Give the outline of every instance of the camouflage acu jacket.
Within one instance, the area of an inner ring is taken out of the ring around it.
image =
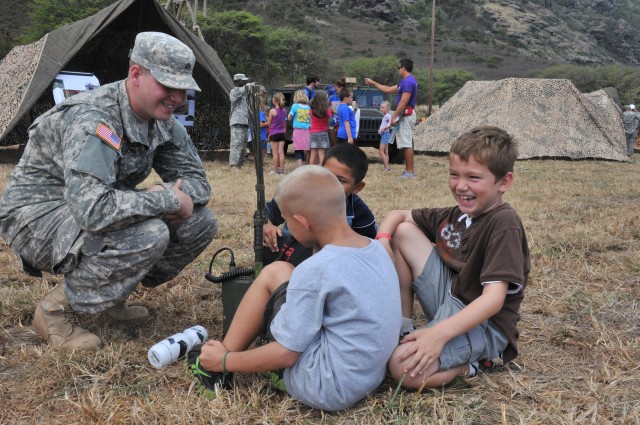
[[[625,111],[623,114],[624,132],[630,134],[635,133],[640,125],[640,113],[635,112],[631,111]]]
[[[34,220],[66,204],[75,221],[76,229],[64,229],[70,232],[115,230],[144,219],[179,211],[179,200],[173,191],[146,192],[136,187],[155,169],[167,187],[179,178],[183,181],[182,190],[191,196],[195,205],[207,205],[211,191],[202,164],[184,127],[173,117],[166,122],[156,121],[141,122],[131,111],[124,80],[75,95],[40,116],[29,129],[29,140],[22,157],[12,174],[0,201],[0,232],[9,244],[19,231]]]
[[[230,126],[235,125],[248,125],[248,106],[245,97],[246,90],[246,86],[241,87],[236,87],[231,90],[230,93],[231,108],[230,113]]]

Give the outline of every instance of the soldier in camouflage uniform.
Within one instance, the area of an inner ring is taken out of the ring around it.
[[[36,307],[33,323],[36,332],[52,345],[66,349],[100,347],[100,338],[79,326],[73,319],[73,311],[103,314],[104,319],[121,324],[140,324],[148,318],[147,309],[141,306],[127,306],[125,300],[139,282],[148,287],[156,286],[173,278],[205,249],[217,232],[217,220],[207,206],[210,190],[201,162],[184,127],[173,116],[174,109],[185,102],[186,89],[200,90],[192,76],[195,58],[191,50],[177,39],[162,33],[139,33],[131,52],[128,78],[71,97],[39,117],[29,129],[29,142],[0,199],[0,233],[21,260],[24,270],[33,275],[41,276],[41,271],[64,274],[63,283],[48,293]],[[153,168],[164,182],[145,189],[136,188],[150,173]]]
[[[638,129],[640,125],[640,113],[636,112],[635,105],[626,105],[623,115],[624,130],[627,142],[627,155],[631,156],[634,152],[635,145],[637,137]]]
[[[235,86],[230,92],[231,109],[230,112],[230,147],[229,166],[236,168],[241,167],[244,161],[247,147],[249,126],[248,111],[248,107],[245,96],[246,92],[245,86],[249,79],[243,74],[235,74],[233,78]]]

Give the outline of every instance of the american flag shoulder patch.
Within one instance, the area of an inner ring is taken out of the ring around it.
[[[101,139],[117,151],[120,151],[121,145],[121,140],[110,128],[100,122],[97,128],[95,134]]]

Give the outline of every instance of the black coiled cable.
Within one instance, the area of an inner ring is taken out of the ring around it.
[[[214,283],[221,283],[234,278],[242,276],[254,275],[254,268],[236,268],[233,251],[229,248],[225,247],[220,249],[213,254],[209,267],[209,272],[205,276],[206,279]],[[212,275],[212,267],[216,257],[223,251],[228,251],[230,254],[229,272],[225,272],[218,276]]]

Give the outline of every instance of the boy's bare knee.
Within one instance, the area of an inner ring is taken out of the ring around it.
[[[433,245],[422,231],[414,223],[404,222],[397,226],[397,228],[393,235],[393,244],[394,250],[397,254],[401,255],[410,266],[415,276],[419,275],[433,248]]]
[[[402,387],[410,389],[431,388],[439,388],[450,383],[459,375],[464,374],[465,370],[464,366],[460,366],[446,371],[439,371],[440,363],[438,360],[430,366],[422,373],[412,377],[409,373],[405,373],[404,370],[412,358],[412,356],[401,362],[399,358],[403,350],[403,346],[399,345],[392,354],[388,364],[388,370],[393,379],[398,382],[402,381]]]
[[[397,227],[394,233],[393,238],[394,244],[402,244],[402,243],[412,239],[417,235],[422,233],[418,227],[415,224],[407,222],[401,222]]]
[[[404,374],[403,368],[404,368],[403,362],[399,362],[399,347],[394,350],[388,364],[388,370],[392,377],[396,381],[400,381],[400,380]]]
[[[393,246],[403,252],[406,250],[412,251],[420,246],[427,246],[425,240],[428,241],[424,235],[416,225],[412,223],[404,222],[398,225],[393,235]]]
[[[294,266],[289,263],[282,261],[276,261],[263,268],[258,277],[257,281],[266,286],[271,294],[282,284],[290,279]]]

